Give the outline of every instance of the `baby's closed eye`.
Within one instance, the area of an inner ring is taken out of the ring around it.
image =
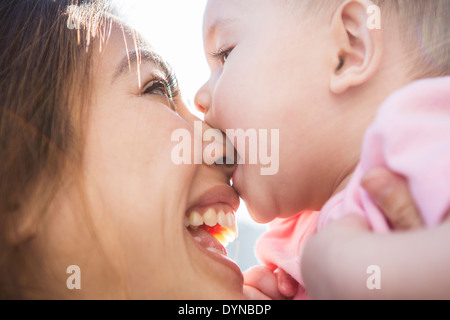
[[[214,59],[219,61],[222,65],[224,65],[234,48],[230,48],[226,49],[220,49],[216,52],[211,53],[211,55]]]

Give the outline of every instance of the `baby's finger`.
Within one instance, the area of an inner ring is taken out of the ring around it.
[[[253,287],[245,285],[244,286],[243,291],[245,299],[250,300],[271,300],[270,298],[262,293],[257,289]]]
[[[294,279],[282,269],[278,269],[273,273],[276,275],[278,283],[278,288],[280,293],[287,298],[291,298],[295,296],[297,294],[299,283]]]
[[[412,197],[405,179],[392,173],[386,169],[379,168],[371,170],[362,180],[361,183],[372,199],[384,213],[391,226],[397,230],[407,230],[419,228],[423,226],[423,221]]]
[[[255,266],[244,272],[244,285],[249,286],[255,288],[263,294],[274,300],[282,300],[286,298],[279,292],[278,287],[278,283],[277,279],[275,275],[271,270],[266,267],[260,266]]]

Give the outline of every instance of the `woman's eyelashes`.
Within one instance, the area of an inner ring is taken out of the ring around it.
[[[165,96],[170,99],[172,99],[178,95],[179,93],[178,83],[176,79],[175,75],[170,75],[166,78],[162,78],[157,76],[153,76],[152,80],[149,81],[144,87],[143,94],[160,94]]]
[[[159,95],[165,97],[168,101],[170,106],[175,109],[173,99],[179,95],[179,89],[177,80],[175,74],[171,74],[164,78],[154,75],[150,81],[145,85],[143,90],[142,95]]]

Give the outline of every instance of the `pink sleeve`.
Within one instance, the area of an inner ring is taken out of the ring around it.
[[[300,269],[300,256],[306,242],[316,231],[318,212],[303,212],[295,217],[287,219],[278,219],[271,223],[270,230],[259,239],[256,245],[256,254],[261,263],[272,269],[281,268],[289,274],[303,286],[303,281]]]
[[[385,167],[396,173],[406,177],[413,196],[422,214],[427,227],[435,226],[442,221],[446,212],[450,207],[450,77],[418,81],[396,92],[383,104],[375,121],[366,134],[364,141],[361,161],[350,183],[343,194],[342,205],[327,212],[322,212],[319,224],[319,229],[330,221],[338,219],[347,214],[354,213],[365,215],[374,230],[380,232],[387,232],[389,228],[382,214],[374,204],[360,185],[363,175],[371,169],[378,167]]]

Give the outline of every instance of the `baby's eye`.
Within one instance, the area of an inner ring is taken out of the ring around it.
[[[229,48],[231,49],[221,50],[217,51],[219,52],[213,54],[213,57],[218,60],[219,60],[222,65],[224,65],[232,51],[233,51],[233,48]]]

